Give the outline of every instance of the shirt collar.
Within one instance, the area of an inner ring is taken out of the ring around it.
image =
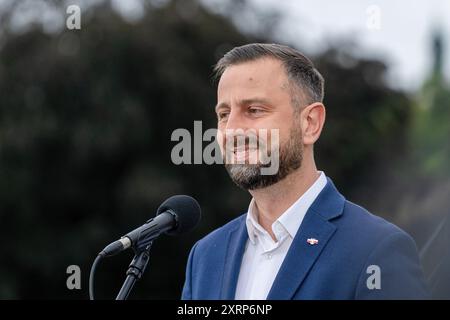
[[[282,233],[287,231],[290,237],[294,238],[300,226],[307,211],[327,183],[327,180],[324,172],[320,171],[320,175],[313,185],[276,220],[272,225],[273,231],[278,240]],[[254,244],[258,233],[262,234],[266,233],[263,227],[258,223],[257,214],[257,209],[253,198],[251,199],[246,219],[246,226],[250,241]]]

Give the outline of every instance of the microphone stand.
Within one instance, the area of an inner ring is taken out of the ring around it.
[[[149,254],[152,243],[151,241],[146,248],[139,252],[135,251],[135,255],[126,273],[127,276],[115,300],[126,300],[128,297],[133,287],[137,280],[141,279],[142,276],[146,268],[149,261]]]

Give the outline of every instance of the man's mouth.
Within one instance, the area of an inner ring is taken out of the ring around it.
[[[232,151],[234,155],[234,158],[235,162],[239,163],[243,163],[250,158],[251,155],[256,155],[253,153],[258,151],[258,148],[256,147],[247,147],[249,146],[245,147],[236,148]]]

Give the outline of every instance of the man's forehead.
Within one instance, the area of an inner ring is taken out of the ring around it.
[[[218,86],[218,91],[232,87],[244,87],[248,88],[269,85],[276,85],[283,86],[287,79],[282,62],[273,58],[261,58],[256,60],[241,63],[227,67],[221,77]]]

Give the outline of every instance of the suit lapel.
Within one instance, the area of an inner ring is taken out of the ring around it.
[[[222,289],[220,295],[220,299],[227,300],[233,300],[235,296],[235,293],[239,274],[244,252],[248,238],[248,235],[245,222],[245,216],[244,216],[238,227],[234,230],[230,232],[227,240],[228,242],[228,246],[227,251],[225,256],[225,260],[223,276],[222,281]]]
[[[292,299],[298,289],[311,268],[334,233],[336,228],[329,220],[342,214],[345,199],[337,191],[329,178],[327,184],[308,210],[300,227],[282,264],[269,293],[267,299],[272,300],[283,300]],[[311,246],[307,241],[310,237],[318,240],[317,244]]]

